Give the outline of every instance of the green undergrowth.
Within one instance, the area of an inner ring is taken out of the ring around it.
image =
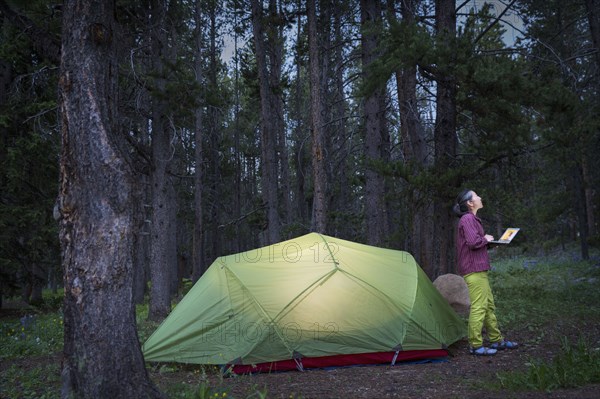
[[[557,261],[551,258],[532,261],[528,259],[519,258],[496,262],[490,276],[497,308],[497,315],[505,329],[516,330],[526,328],[532,331],[548,324],[583,320],[600,320],[600,300],[597,294],[600,283],[600,266],[589,261]]]
[[[216,387],[211,386],[207,383],[203,382],[195,386],[185,383],[177,383],[168,388],[166,392],[169,398],[174,399],[234,399],[234,398],[227,388],[222,386]],[[268,397],[268,390],[265,388],[259,388],[255,386],[249,388],[249,392],[244,397],[248,399],[252,398],[263,399]]]
[[[0,319],[0,374],[0,398],[26,398],[47,399],[60,397],[60,365],[58,359],[63,347],[63,319],[61,310],[49,310],[56,308],[47,304],[43,307],[29,307],[19,312],[19,316],[4,318]]]
[[[585,261],[549,257],[536,259],[514,258],[496,262],[490,276],[497,307],[496,313],[504,331],[520,331],[522,336],[530,337],[526,345],[555,345],[559,350],[552,359],[543,359],[533,356],[529,357],[524,369],[498,373],[494,380],[485,382],[487,387],[493,386],[499,389],[519,391],[550,391],[560,388],[572,388],[594,383],[600,383],[600,343],[596,327],[600,322],[600,265],[597,260]],[[559,335],[563,330],[571,336]]]
[[[4,361],[12,359],[20,359],[54,354],[62,350],[63,344],[63,320],[61,311],[47,313],[29,313],[17,318],[6,319],[0,320],[0,361]]]
[[[59,363],[54,364],[36,365],[29,367],[26,370],[14,364],[2,372],[0,390],[0,397],[4,398],[43,399],[56,399],[60,398],[60,378]]]
[[[577,344],[571,344],[567,338],[563,338],[560,352],[550,361],[545,361],[533,358],[528,361],[526,371],[519,372],[515,371],[505,372],[497,374],[500,388],[516,391],[535,390],[550,392],[560,388],[575,388],[589,384],[600,383],[600,348],[593,346],[581,338]]]

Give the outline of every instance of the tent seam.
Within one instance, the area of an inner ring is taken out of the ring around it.
[[[271,318],[260,303],[252,293],[245,285],[236,273],[229,268],[225,263],[222,267],[225,269],[239,282],[241,287],[249,296],[272,327],[283,344],[288,350],[290,354],[294,351],[292,349],[288,344],[288,343],[282,335],[279,329],[276,324],[275,319]]]

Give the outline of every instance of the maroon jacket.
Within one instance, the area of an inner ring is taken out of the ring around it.
[[[485,233],[480,219],[470,212],[461,217],[458,225],[456,241],[457,255],[458,273],[463,276],[475,272],[485,271],[490,269],[490,263],[487,248],[488,241],[484,237]]]

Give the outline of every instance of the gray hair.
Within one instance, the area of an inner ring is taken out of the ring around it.
[[[463,191],[456,197],[456,203],[454,204],[452,209],[454,214],[458,217],[460,217],[469,212],[468,205],[467,207],[467,202],[471,200],[473,196],[473,191],[468,189]]]

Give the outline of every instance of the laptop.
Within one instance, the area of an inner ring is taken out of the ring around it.
[[[520,228],[507,228],[500,238],[501,239],[490,241],[490,243],[499,244],[509,244],[517,234],[520,230]]]

